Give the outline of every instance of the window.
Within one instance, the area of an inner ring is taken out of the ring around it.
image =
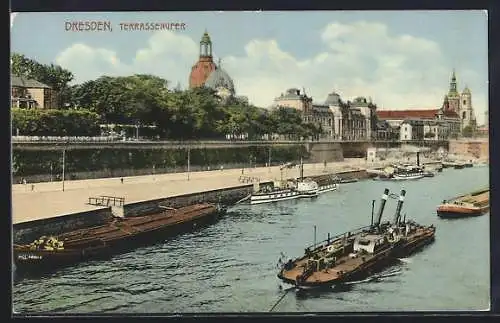
[[[466,113],[465,110],[462,114],[462,119],[466,119]]]
[[[463,100],[463,104],[466,105],[467,103],[467,101],[465,100]]]

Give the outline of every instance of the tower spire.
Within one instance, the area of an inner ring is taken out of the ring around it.
[[[455,70],[453,67],[453,70],[450,84],[449,95],[451,95],[452,96],[457,94],[457,84]]]

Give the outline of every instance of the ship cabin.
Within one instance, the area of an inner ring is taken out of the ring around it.
[[[386,245],[387,241],[386,237],[382,235],[362,235],[364,236],[357,237],[354,242],[353,251],[353,256],[360,254],[373,254],[377,252],[381,249]]]

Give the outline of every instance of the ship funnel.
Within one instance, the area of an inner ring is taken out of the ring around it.
[[[417,160],[416,158],[417,166],[420,166],[420,152],[417,152],[416,155]]]
[[[403,205],[406,192],[404,189],[402,189],[400,194],[396,210],[394,217],[394,224],[398,225],[397,224],[401,216],[401,212],[400,214]]]
[[[381,203],[378,212],[376,221],[374,224],[375,227],[378,227],[381,221],[382,215],[384,210],[385,204],[388,198],[389,193],[389,189],[386,188],[381,198]]]

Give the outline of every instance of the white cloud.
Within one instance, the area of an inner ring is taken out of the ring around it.
[[[330,91],[335,90],[346,100],[358,96],[370,97],[383,109],[430,108],[440,106],[447,90],[451,69],[438,44],[430,40],[391,32],[383,23],[359,21],[349,24],[331,23],[322,30],[321,39],[325,44],[326,50],[306,59],[301,60],[280,48],[280,44],[275,39],[254,39],[248,42],[243,56],[228,56],[223,59],[223,67],[234,80],[238,94],[248,96],[251,102],[264,107],[272,104],[274,98],[290,87],[303,88],[319,103],[323,102]],[[186,87],[191,67],[198,57],[198,43],[185,35],[167,31],[154,34],[149,40],[147,48],[137,50],[135,58],[130,64],[123,64],[115,51],[102,48],[92,48],[84,44],[75,44],[61,52],[56,59],[57,63],[74,72],[77,82],[96,78],[102,75],[126,75],[136,73],[152,73],[170,80],[173,86],[179,82]],[[460,89],[468,83],[473,95],[473,101],[479,121],[482,122],[487,104],[487,85],[474,70],[457,71]]]

